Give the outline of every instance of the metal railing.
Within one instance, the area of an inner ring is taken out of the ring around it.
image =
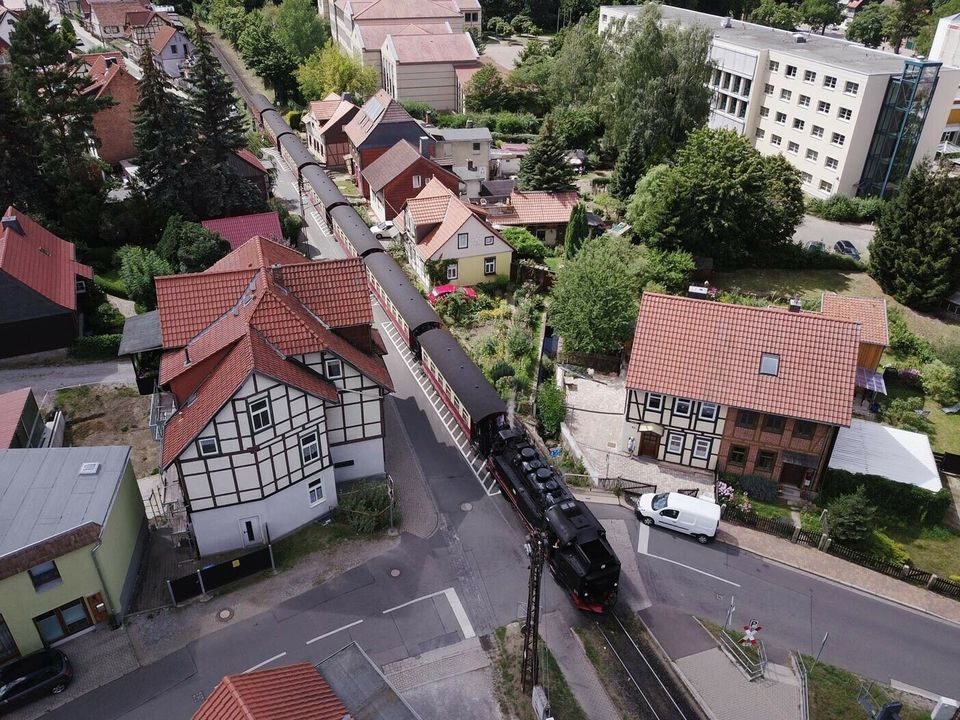
[[[800,720],[809,720],[809,697],[808,674],[802,656],[799,652],[793,652],[792,655],[800,682]]]
[[[757,648],[759,660],[755,661],[745,653],[738,643],[731,638],[726,631],[721,631],[716,636],[720,645],[745,672],[751,681],[764,677],[767,661],[766,653],[762,641],[757,641]]]
[[[157,391],[151,395],[149,413],[149,426],[154,440],[158,442],[162,440],[164,427],[167,421],[176,411],[176,405],[174,397],[171,393]]]

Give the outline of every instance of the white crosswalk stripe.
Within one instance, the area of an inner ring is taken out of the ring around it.
[[[461,454],[469,465],[473,473],[489,496],[501,494],[495,480],[485,465],[484,459],[477,454],[453,414],[446,405],[416,360],[393,323],[389,321],[381,324],[392,344],[397,350],[413,377],[440,418],[441,422],[447,430]]]

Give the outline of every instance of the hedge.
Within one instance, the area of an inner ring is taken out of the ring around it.
[[[822,484],[818,504],[823,505],[840,496],[854,493],[860,485],[864,486],[869,502],[877,507],[881,514],[916,523],[932,526],[941,523],[946,512],[952,501],[950,490],[942,489],[936,493],[905,483],[896,482],[881,476],[857,473],[836,469],[827,469]]]
[[[831,252],[829,246],[823,251],[804,249],[801,245],[791,242],[777,248],[769,253],[760,254],[751,259],[750,265],[757,268],[774,269],[830,269],[845,270],[855,272],[865,272],[865,265],[850,257]]]
[[[71,357],[78,359],[117,359],[122,335],[118,334],[80,337],[70,347],[68,352]]]
[[[94,275],[95,284],[108,294],[125,299],[129,299],[128,293],[125,284],[119,279],[113,280],[100,275]]]

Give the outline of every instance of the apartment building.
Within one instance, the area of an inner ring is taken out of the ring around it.
[[[354,52],[355,40],[355,31],[358,27],[392,26],[395,30],[411,24],[420,25],[439,25],[448,24],[453,32],[461,32],[472,29],[480,30],[482,21],[482,11],[478,0],[337,0],[328,2],[324,0],[320,10],[326,10],[329,18],[331,33],[335,41],[348,53]],[[370,49],[375,49],[371,42]]]
[[[960,14],[944,17],[939,20],[938,25],[929,55],[931,61],[941,62],[945,65],[960,66]],[[946,144],[941,149],[945,152],[956,152],[960,150],[957,146],[960,139],[960,88],[958,88],[948,114],[941,138],[941,142]]]
[[[486,179],[490,158],[490,152],[493,141],[492,134],[487,127],[470,127],[457,129],[426,127],[426,130],[436,142],[432,159],[440,165],[456,174],[464,184],[464,194],[471,198],[480,196],[480,183]]]
[[[910,58],[815,34],[785,31],[669,6],[661,6],[662,21],[711,28],[714,34],[710,50],[711,69],[708,83],[712,93],[709,126],[732,129],[744,136],[763,154],[782,154],[800,171],[804,192],[819,198],[835,194],[891,196],[912,167],[936,152],[960,82],[960,69],[934,61]],[[602,33],[642,12],[641,6],[602,6],[598,28]]]

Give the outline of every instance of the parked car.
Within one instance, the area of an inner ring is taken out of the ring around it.
[[[826,250],[824,242],[820,241],[807,241],[803,246],[805,250],[812,252],[825,252]]]
[[[850,257],[856,260],[860,260],[860,254],[856,247],[849,240],[842,240],[836,242],[833,249],[838,254]]]
[[[27,655],[0,666],[0,715],[33,699],[48,694],[58,694],[64,691],[73,679],[73,669],[66,655],[58,649],[48,648]]]
[[[475,289],[468,287],[459,288],[455,285],[451,284],[447,284],[434,287],[428,295],[428,299],[431,304],[436,304],[436,302],[445,296],[460,290],[470,299],[476,299],[477,295]]]
[[[392,221],[386,221],[370,227],[370,230],[374,235],[379,240],[396,238],[399,234],[399,230]]]
[[[649,526],[658,525],[691,535],[703,545],[715,537],[720,519],[720,506],[711,501],[673,492],[669,493],[644,493],[636,502],[635,514],[640,521]]]

